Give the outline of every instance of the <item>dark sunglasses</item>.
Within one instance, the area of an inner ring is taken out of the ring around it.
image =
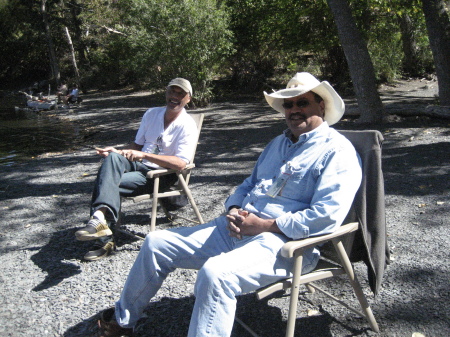
[[[305,108],[310,105],[310,102],[308,100],[304,99],[300,99],[295,102],[293,101],[285,101],[282,105],[284,109],[289,110],[287,109],[291,109],[294,107],[294,103],[297,107],[301,108]]]

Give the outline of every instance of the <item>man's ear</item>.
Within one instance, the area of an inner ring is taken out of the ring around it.
[[[324,118],[325,114],[325,102],[322,100],[319,104],[320,110],[321,108],[322,118]]]

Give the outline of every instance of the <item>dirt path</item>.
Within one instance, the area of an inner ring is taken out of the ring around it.
[[[59,117],[70,121],[80,127],[80,136],[70,152],[45,154],[34,160],[11,167],[0,167],[2,178],[0,182],[0,246],[2,269],[0,276],[0,333],[4,336],[93,336],[96,330],[95,321],[100,310],[110,306],[117,299],[129,269],[139,250],[140,242],[121,237],[117,253],[93,264],[81,260],[90,244],[74,241],[74,231],[87,220],[89,199],[99,160],[89,148],[93,145],[121,145],[132,141],[145,108],[162,102],[160,96],[151,96],[146,93],[94,93],[86,96],[82,107],[60,113]],[[449,158],[450,130],[448,121],[417,117],[400,117],[378,128],[384,135],[383,156],[389,241],[393,260],[387,271],[382,290],[377,299],[369,297],[381,330],[380,336],[410,336],[416,331],[428,336],[449,336],[449,244],[450,162]],[[267,143],[284,129],[284,122],[280,115],[272,111],[262,100],[257,102],[216,104],[193,112],[206,114],[196,159],[197,169],[192,179],[192,189],[204,218],[208,220],[220,215],[225,197],[249,174],[258,155]],[[138,327],[138,336],[186,336],[192,307],[195,272],[180,270],[173,273],[150,304]],[[302,295],[298,310],[297,333],[303,336],[373,336],[365,322],[343,308],[337,308],[320,295]],[[287,298],[275,298],[260,302],[250,295],[240,297],[237,311],[239,316],[262,336],[282,336],[286,325]],[[437,84],[416,82],[401,86],[382,89],[386,102],[427,106],[433,99]],[[128,228],[140,233],[148,232],[148,205],[126,203],[124,222]],[[337,129],[360,129],[349,117],[337,125]],[[356,268],[367,290],[366,271],[361,264]],[[241,327],[236,326],[232,336],[249,336]],[[352,298],[343,285],[338,292],[343,298]],[[171,226],[161,217],[158,221],[160,229]],[[307,316],[308,310],[316,310],[318,315]],[[184,209],[181,213],[188,216],[189,210]]]

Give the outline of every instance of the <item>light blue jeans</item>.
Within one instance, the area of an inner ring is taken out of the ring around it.
[[[191,318],[188,336],[194,337],[205,336],[230,336],[233,327],[236,304],[236,296],[254,291],[278,280],[290,276],[292,261],[281,256],[280,249],[288,239],[284,235],[269,233],[245,237],[241,240],[229,236],[226,227],[227,222],[226,217],[222,216],[210,222],[199,226],[159,231],[149,233],[129,274],[120,298],[116,303],[116,319],[122,327],[134,327],[150,300],[156,293],[169,273],[178,268],[199,270],[194,290],[196,299]],[[304,261],[303,272],[308,272],[313,269],[317,262],[318,256],[314,254],[314,261]]]

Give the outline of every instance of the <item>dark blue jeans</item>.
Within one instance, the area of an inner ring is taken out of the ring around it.
[[[98,172],[92,196],[90,216],[99,208],[105,207],[109,210],[109,214],[106,214],[106,219],[113,222],[117,222],[119,215],[121,203],[121,196],[134,196],[153,192],[153,180],[146,178],[146,173],[152,169],[142,163],[130,161],[121,155],[111,152],[105,159]],[[174,173],[160,178],[160,190],[163,190],[173,185],[177,181],[177,177]]]

